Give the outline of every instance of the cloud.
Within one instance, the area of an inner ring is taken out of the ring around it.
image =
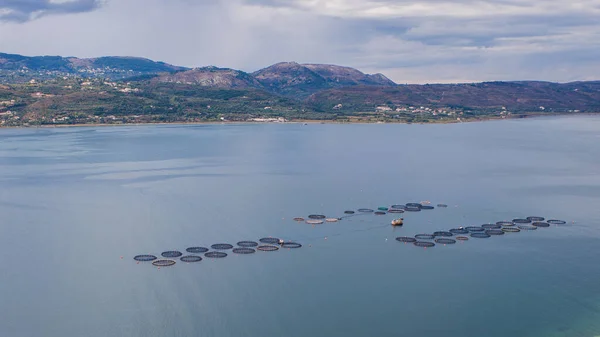
[[[370,72],[381,72],[400,83],[415,82],[420,83],[527,79],[561,81],[600,78],[600,0],[453,0],[134,0],[109,0],[96,11],[99,1],[78,1],[64,2],[0,0],[0,9],[24,13],[25,19],[40,18],[22,23],[0,22],[0,46],[6,51],[31,55],[52,54],[91,57],[107,55],[124,55],[141,56],[187,66],[215,65],[253,71],[279,61],[297,61],[303,63],[326,63],[346,65]],[[61,16],[36,14],[68,13],[83,12],[78,15]],[[59,7],[76,3],[82,7]]]
[[[102,4],[103,0],[0,0],[0,21],[10,21],[23,22],[38,18],[46,15],[55,14],[59,14],[78,13],[91,11],[97,8]]]

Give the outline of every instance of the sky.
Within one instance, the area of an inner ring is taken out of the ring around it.
[[[211,65],[253,71],[281,61],[336,64],[354,67],[368,73],[381,72],[398,83],[447,83],[504,80],[540,80],[562,82],[581,80],[600,80],[600,0],[330,0],[0,0],[0,52],[34,55],[54,55],[83,57],[114,56],[139,56],[183,66],[195,67]]]

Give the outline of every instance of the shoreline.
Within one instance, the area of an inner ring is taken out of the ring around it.
[[[482,118],[477,118],[462,120],[435,120],[428,122],[384,121],[347,121],[325,120],[308,120],[296,119],[283,122],[238,121],[211,121],[189,122],[152,122],[130,123],[96,123],[74,124],[58,124],[7,126],[0,126],[0,130],[5,129],[65,128],[90,127],[110,127],[133,126],[166,125],[235,125],[258,124],[379,124],[383,125],[398,124],[408,125],[412,124],[417,125],[429,125],[452,124],[472,123],[496,121],[504,121],[526,119],[550,117],[590,116],[600,116],[600,112],[596,113],[591,113],[567,113],[540,115],[520,115],[502,118],[498,117]]]

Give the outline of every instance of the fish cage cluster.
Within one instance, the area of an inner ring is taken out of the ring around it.
[[[439,244],[447,245],[454,244],[458,241],[467,241],[471,238],[480,239],[486,239],[495,236],[502,236],[508,233],[517,233],[523,231],[532,231],[541,228],[547,228],[553,225],[564,225],[567,221],[553,219],[549,220],[544,220],[546,218],[535,216],[524,218],[517,218],[510,221],[499,221],[493,224],[485,224],[478,226],[469,226],[449,229],[448,231],[437,231],[430,234],[418,234],[413,237],[407,236],[396,237],[396,240],[405,244],[409,243],[419,247],[429,248]]]
[[[246,240],[237,242],[236,246],[226,243],[220,243],[212,244],[210,248],[198,246],[185,248],[185,251],[190,254],[185,256],[183,252],[176,250],[163,251],[160,256],[149,254],[136,255],[133,259],[138,263],[143,262],[150,262],[153,266],[160,267],[166,267],[176,265],[177,259],[182,262],[189,263],[195,263],[203,261],[203,259],[220,259],[229,256],[226,251],[230,251],[234,254],[247,255],[256,253],[257,251],[268,252],[272,252],[280,249],[295,249],[303,247],[300,243],[289,241],[285,241],[281,239],[272,237],[265,237],[255,241],[250,241]]]

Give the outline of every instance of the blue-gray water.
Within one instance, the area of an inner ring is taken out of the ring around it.
[[[444,125],[236,125],[158,126],[0,130],[0,336],[20,337],[139,336],[351,336],[594,337],[600,333],[600,118],[587,116]],[[158,269],[148,264],[136,264],[133,255],[258,238],[276,236],[304,243],[304,248],[211,260]],[[394,237],[533,215],[569,220],[567,225],[425,249],[399,243]],[[449,208],[405,215],[404,228],[387,226],[393,216],[360,216],[314,227],[292,221],[292,217],[318,213],[339,217],[344,210],[424,200],[449,204]]]

